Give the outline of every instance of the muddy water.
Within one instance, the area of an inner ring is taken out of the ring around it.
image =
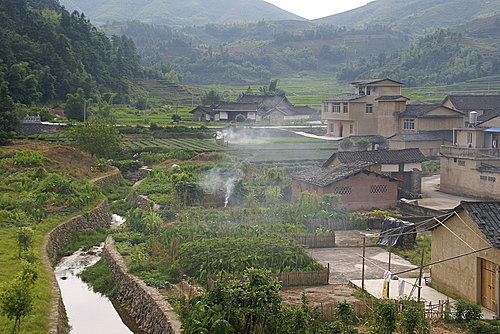
[[[99,260],[103,245],[102,244],[93,248],[86,252],[80,250],[67,257],[62,258],[54,270],[61,292],[68,316],[69,323],[72,327],[71,334],[91,334],[104,333],[115,334],[140,333],[136,325],[117,304],[116,310],[112,303],[107,297],[95,292],[84,282],[78,276],[85,268],[94,264]],[[123,221],[122,217],[113,215],[112,227],[119,226]]]

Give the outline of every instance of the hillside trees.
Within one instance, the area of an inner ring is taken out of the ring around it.
[[[27,105],[35,103],[46,102],[56,99],[64,99],[68,93],[74,93],[77,88],[82,88],[87,95],[98,95],[103,92],[116,91],[121,99],[125,99],[130,87],[130,80],[140,73],[139,60],[133,42],[127,36],[115,37],[111,40],[93,27],[84,15],[77,12],[69,13],[54,0],[35,1],[31,0],[5,0],[0,3],[0,74],[0,81],[5,83],[13,100]]]
[[[463,81],[495,73],[498,60],[485,58],[479,51],[465,45],[465,40],[462,34],[452,30],[442,28],[421,37],[411,44],[407,49],[388,55],[382,54],[376,57],[360,59],[356,62],[350,63],[340,68],[339,79],[344,80],[352,80],[364,77],[388,77],[397,78],[410,86],[423,85],[446,84]]]
[[[91,120],[77,125],[72,129],[71,136],[74,140],[76,146],[82,150],[95,156],[103,158],[105,157],[109,157],[118,150],[121,142],[120,136],[118,131],[109,121],[102,119],[91,119]]]
[[[14,110],[15,105],[12,99],[9,94],[7,87],[4,85],[0,85],[0,145],[6,145],[13,136],[18,126],[19,121],[17,115]]]

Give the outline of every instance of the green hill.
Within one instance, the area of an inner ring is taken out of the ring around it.
[[[356,26],[370,24],[389,24],[392,26],[414,35],[433,28],[453,26],[464,23],[483,16],[489,16],[500,13],[500,0],[386,0],[375,0],[362,7],[316,20],[314,22],[350,26]]]
[[[68,93],[74,93],[77,88],[83,88],[87,96],[108,92],[118,92],[117,100],[125,98],[128,93],[132,78],[140,72],[139,62],[133,42],[127,36],[110,38],[94,28],[85,17],[75,13],[71,14],[59,5],[57,0],[1,0],[0,7],[0,87],[6,86],[14,101],[29,105],[36,103],[44,103],[54,100],[65,100]]]
[[[127,1],[119,0],[60,0],[61,4],[70,10],[77,10],[84,13],[95,23],[99,24],[110,23],[116,21],[137,20],[150,23],[159,24],[184,25],[202,25],[208,23],[223,23],[266,20],[306,20],[298,16],[288,12],[262,0],[186,0],[182,1],[170,0],[131,0]]]

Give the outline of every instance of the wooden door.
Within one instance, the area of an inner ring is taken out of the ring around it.
[[[499,266],[489,261],[482,259],[481,264],[481,302],[482,306],[494,312],[498,311],[497,310],[498,297],[497,284],[497,273],[499,270]]]

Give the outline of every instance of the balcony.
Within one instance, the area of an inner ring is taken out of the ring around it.
[[[445,156],[449,157],[464,158],[468,158],[482,160],[500,160],[500,148],[473,148],[454,146],[450,146],[442,145],[440,149],[440,153]]]

